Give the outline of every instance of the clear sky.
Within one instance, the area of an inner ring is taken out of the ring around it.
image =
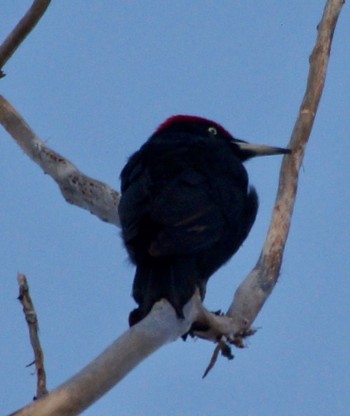
[[[17,108],[40,137],[73,162],[84,172],[119,189],[119,174],[129,155],[139,147],[165,118],[176,113],[195,114],[214,119],[239,138],[254,142],[282,146],[287,145],[305,88],[309,58],[325,1],[316,0],[287,2],[277,1],[105,1],[61,0],[53,2],[42,21],[4,68],[8,76],[0,81],[0,92]],[[350,8],[346,3],[336,30],[325,90],[302,168],[297,201],[279,283],[255,323],[260,329],[249,342],[249,349],[235,351],[235,361],[221,360],[204,382],[201,378],[214,346],[204,341],[178,341],[159,350],[84,414],[89,416],[106,415],[224,416],[234,414],[253,416],[264,415],[348,416],[350,405],[350,337],[349,324],[350,265],[349,166],[350,144]],[[35,392],[33,369],[25,367],[33,358],[21,307],[17,300],[16,272],[27,274],[40,321],[42,343],[44,347],[49,390],[62,383],[98,354],[127,328],[128,313],[135,306],[130,294],[134,271],[122,246],[118,229],[65,202],[54,182],[23,154],[5,131],[1,128],[0,269],[1,280],[0,303],[0,413],[5,414],[29,402]],[[205,303],[210,310],[226,309],[238,284],[255,264],[266,233],[275,196],[280,157],[249,161],[247,168],[260,197],[260,209],[255,226],[241,250],[210,282]],[[0,39],[4,38],[33,1],[1,0]]]

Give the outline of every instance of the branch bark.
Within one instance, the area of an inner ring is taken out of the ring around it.
[[[48,393],[46,386],[46,375],[44,365],[44,356],[39,337],[39,326],[36,312],[29,292],[29,288],[25,274],[18,274],[17,278],[19,285],[19,294],[18,298],[22,305],[29,331],[30,339],[34,354],[35,359],[34,360],[37,376],[37,386],[36,399],[39,399]]]
[[[0,95],[0,122],[7,131],[26,154],[56,181],[64,197],[67,202],[88,210],[102,220],[110,223],[119,226],[118,206],[120,197],[120,194],[106,184],[90,177],[84,174],[80,171],[67,159],[47,146],[31,129],[22,117],[11,105],[4,97]]]
[[[3,67],[23,41],[34,28],[43,15],[50,4],[51,0],[35,0],[30,8],[14,29],[5,40],[0,47],[0,78],[5,76],[5,74],[2,70]]]
[[[75,415],[80,413],[109,390],[135,367],[151,354],[167,343],[175,340],[182,334],[188,330],[192,321],[193,301],[189,302],[184,309],[188,318],[184,320],[179,320],[170,304],[165,301],[159,301],[153,308],[151,312],[146,318],[123,334],[92,362],[72,378],[49,394],[9,416],[62,416]]]
[[[238,288],[227,314],[232,316],[238,313],[246,323],[248,327],[252,324],[274,287],[279,277],[283,253],[289,230],[297,191],[299,171],[302,163],[306,147],[314,121],[324,86],[334,31],[344,0],[328,0],[320,23],[318,27],[318,35],[310,59],[310,66],[305,94],[299,112],[288,147],[292,150],[292,155],[284,157],[281,169],[277,196],[268,233],[258,261],[255,267]]]

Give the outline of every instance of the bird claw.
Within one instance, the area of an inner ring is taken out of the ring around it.
[[[245,339],[253,335],[257,332],[258,329],[256,328],[252,328],[252,327],[245,330],[243,330],[236,334],[233,338],[228,340],[230,343],[238,348],[245,348],[246,346]]]
[[[234,358],[231,349],[232,345],[238,348],[245,348],[245,339],[255,334],[256,329],[249,327],[249,321],[236,312],[232,312],[228,315],[223,314],[220,310],[215,312],[208,311],[204,306],[198,289],[197,289],[191,299],[184,307],[184,313],[189,322],[192,323],[188,332],[181,337],[185,340],[189,336],[202,338],[217,343],[211,359],[203,377],[205,377],[214,366],[217,360],[219,353],[230,360]]]

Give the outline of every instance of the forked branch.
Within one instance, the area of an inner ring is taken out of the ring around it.
[[[218,340],[221,336],[235,344],[236,337],[249,332],[250,327],[276,283],[279,275],[284,248],[290,226],[298,181],[298,174],[321,96],[324,84],[334,30],[344,0],[328,0],[319,26],[316,44],[310,59],[310,68],[306,91],[293,132],[290,144],[293,154],[284,158],[281,173],[277,198],[269,231],[259,259],[255,267],[239,287],[226,316],[211,315],[205,310],[196,293],[185,307],[185,321],[178,320],[171,306],[165,301],[158,302],[147,317],[120,337],[101,355],[73,378],[46,396],[14,414],[19,415],[73,415],[79,413],[109,390],[133,368],[150,354],[168,342],[174,340],[189,329],[192,322],[199,321],[210,324],[210,331],[198,333],[202,338]],[[14,116],[14,109],[2,98],[0,102],[0,121],[26,153],[59,183],[61,190],[65,188],[67,177],[73,173],[85,178],[72,164],[38,140],[21,117]],[[73,191],[77,198],[69,197],[70,202],[88,209],[103,219],[114,224],[118,223],[116,210],[119,194],[97,181],[99,191],[86,200],[84,187],[78,186]],[[96,209],[96,200],[102,207],[107,200],[105,210]]]

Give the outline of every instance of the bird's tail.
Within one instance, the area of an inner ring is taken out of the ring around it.
[[[181,258],[159,257],[155,258],[150,257],[141,262],[137,266],[133,287],[133,296],[139,307],[133,310],[129,316],[129,322],[130,326],[134,325],[145,317],[150,311],[155,303],[163,298],[169,301],[174,308],[178,317],[183,319],[183,306],[187,303],[194,293],[196,285],[196,269],[193,259],[186,257]]]

